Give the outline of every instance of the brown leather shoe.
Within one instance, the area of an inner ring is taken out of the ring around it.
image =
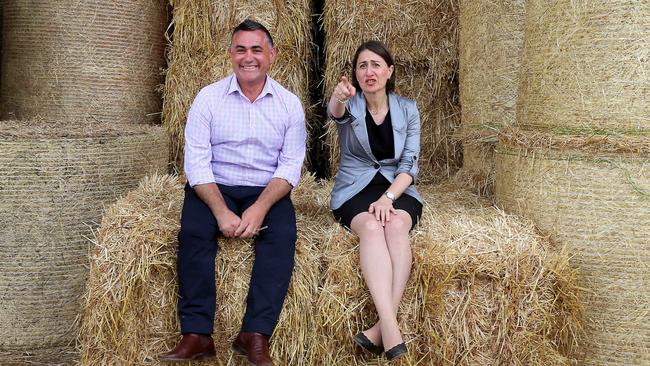
[[[183,335],[182,339],[173,350],[160,356],[159,360],[165,362],[177,362],[194,360],[214,358],[216,355],[214,343],[212,337],[208,335],[188,333]]]
[[[232,344],[232,350],[236,353],[246,356],[250,364],[256,366],[274,366],[273,362],[269,354],[268,341],[269,337],[259,333],[247,332],[240,332]]]

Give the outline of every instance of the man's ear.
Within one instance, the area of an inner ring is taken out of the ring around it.
[[[276,47],[274,47],[270,49],[270,62],[273,63],[275,59],[277,54],[277,50]]]

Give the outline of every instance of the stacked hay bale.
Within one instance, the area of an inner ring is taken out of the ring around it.
[[[515,123],[516,106],[524,28],[525,4],[524,0],[493,1],[479,0],[477,1],[461,1],[460,8],[459,33],[460,98],[462,117],[462,128],[456,136],[463,142],[463,166],[457,177],[478,194],[492,196],[494,187],[494,151],[499,130]]]
[[[428,188],[424,194],[427,201],[422,223],[413,234],[415,265],[401,309],[401,322],[410,350],[403,363],[445,365],[494,364],[569,365],[575,348],[580,312],[574,275],[567,265],[567,258],[535,233],[530,223],[492,208],[478,197],[452,191],[449,185]],[[123,364],[157,365],[156,356],[172,347],[179,338],[176,308],[176,238],[183,195],[181,183],[174,177],[155,176],[144,180],[139,187],[107,210],[96,238],[97,247],[92,256],[91,275],[85,298],[81,339],[82,364],[92,365]],[[332,182],[319,186],[307,175],[293,194],[298,217],[297,265],[279,325],[271,341],[271,353],[278,364],[331,365],[378,364],[355,354],[350,336],[373,321],[371,300],[360,277],[357,240],[333,221],[326,204]],[[217,263],[218,293],[215,335],[219,365],[236,362],[228,348],[240,324],[253,254],[247,240],[221,240]]]
[[[95,0],[69,1],[22,1],[8,0],[3,2],[3,36],[0,90],[0,118],[11,118],[0,122],[0,164],[4,170],[0,222],[4,226],[16,229],[2,233],[0,241],[4,249],[0,256],[3,272],[0,276],[0,328],[2,332],[0,352],[13,353],[2,360],[15,359],[23,363],[64,363],[59,358],[69,357],[69,347],[78,329],[75,319],[79,310],[79,300],[87,275],[89,236],[98,223],[104,206],[134,187],[143,175],[156,171],[166,172],[168,156],[168,139],[162,128],[148,125],[159,120],[160,100],[155,91],[161,80],[167,12],[165,0],[124,0],[107,3]]]
[[[325,0],[323,22],[326,35],[326,55],[324,93],[327,102],[341,75],[353,72],[350,63],[356,49],[364,40],[376,39],[385,42],[392,52],[396,63],[396,93],[416,100],[421,118],[420,182],[438,181],[449,176],[456,170],[460,162],[460,147],[450,139],[460,122],[456,76],[458,69],[457,40],[458,0],[418,0],[405,2],[396,0],[360,1]],[[330,151],[332,172],[336,171],[339,153],[335,126],[330,121],[326,138]]]
[[[426,203],[421,221],[412,234],[414,261],[412,274],[399,310],[400,326],[410,351],[401,364],[412,365],[571,365],[574,358],[581,313],[574,273],[568,266],[566,256],[537,234],[529,221],[505,214],[477,196],[455,191],[451,184],[421,188]],[[377,320],[371,298],[362,280],[358,255],[358,240],[351,234],[332,222],[323,245],[325,268],[316,314],[319,331],[311,351],[321,357],[323,365],[386,364],[380,358],[365,359],[356,354],[350,336],[373,325]]]
[[[176,263],[177,235],[183,199],[182,183],[176,178],[168,176],[154,176],[142,181],[139,187],[107,209],[96,237],[96,249],[92,252],[91,273],[86,293],[82,319],[83,327],[80,339],[82,365],[128,364],[133,365],[158,365],[157,356],[173,347],[180,337],[176,311],[177,289]],[[302,362],[304,355],[316,336],[313,309],[320,277],[321,250],[318,246],[323,237],[322,225],[313,211],[309,211],[314,190],[298,189],[293,195],[297,209],[298,237],[296,252],[296,265],[279,324],[271,341],[271,354],[278,363],[284,365],[315,364]],[[233,356],[229,346],[240,328],[254,253],[250,240],[232,239],[220,239],[216,263],[217,301],[214,337],[217,348],[218,364],[231,364]],[[312,179],[306,177],[305,188],[316,186]]]
[[[41,117],[53,121],[74,121],[85,120],[98,122],[138,124],[148,121],[159,121],[160,99],[155,90],[162,79],[160,70],[163,65],[164,39],[163,33],[166,26],[167,16],[164,0],[124,0],[109,2],[95,0],[33,1],[5,0],[3,6],[4,31],[0,101],[1,118],[15,118],[27,120]]]
[[[532,217],[543,232],[568,247],[582,286],[587,289],[585,313],[589,321],[586,325],[584,365],[650,364],[650,332],[646,315],[650,310],[650,246],[648,240],[650,228],[650,71],[647,51],[650,47],[650,8],[647,4],[627,1],[567,1],[553,2],[529,1],[527,5],[525,40],[517,118],[519,127],[506,132],[497,149],[496,171],[497,175],[496,198],[501,207]]]
[[[0,308],[0,350],[45,354],[49,361],[56,360],[61,346],[70,342],[76,337],[74,323],[79,311],[79,301],[87,276],[88,254],[89,248],[87,238],[101,218],[102,206],[134,187],[142,175],[156,171],[166,171],[167,137],[161,127],[136,126],[115,128],[97,124],[72,125],[47,123],[39,125],[31,122],[1,121],[0,126],[0,182],[0,226],[4,228],[0,234],[0,291],[1,295]]]
[[[307,112],[307,120],[310,121],[308,78],[310,61],[309,56],[311,40],[310,26],[311,18],[310,0],[295,0],[282,2],[269,0],[261,1],[212,1],[198,0],[182,1],[172,0],[174,32],[171,36],[172,44],[169,53],[169,64],[163,94],[163,123],[172,136],[172,161],[182,168],[183,154],[184,130],[188,111],[196,95],[201,88],[232,73],[228,52],[232,30],[244,19],[250,18],[260,22],[269,29],[278,52],[276,59],[270,71],[271,76],[300,98]]]

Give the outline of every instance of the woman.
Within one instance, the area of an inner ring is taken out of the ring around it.
[[[386,358],[391,359],[404,355],[406,349],[397,321],[397,313],[400,301],[410,274],[412,258],[408,234],[421,215],[422,201],[414,185],[418,170],[418,157],[420,149],[420,126],[419,113],[414,101],[393,94],[395,75],[393,58],[385,45],[376,41],[368,41],[359,46],[352,61],[353,73],[351,84],[344,75],[335,88],[328,104],[328,116],[337,123],[340,148],[340,163],[331,195],[330,206],[336,219],[359,236],[361,269],[377,311],[379,320],[374,326],[355,335],[352,339],[360,346],[379,356],[385,350]]]

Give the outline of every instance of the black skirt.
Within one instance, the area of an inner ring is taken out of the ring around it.
[[[369,205],[376,201],[384,194],[391,184],[381,173],[377,172],[370,183],[361,191],[347,201],[340,207],[332,211],[335,218],[345,227],[349,229],[353,218],[358,214],[364,212],[368,212]],[[422,204],[415,198],[404,193],[392,203],[395,209],[401,209],[405,211],[410,215],[412,222],[411,230],[417,224],[422,212]]]

